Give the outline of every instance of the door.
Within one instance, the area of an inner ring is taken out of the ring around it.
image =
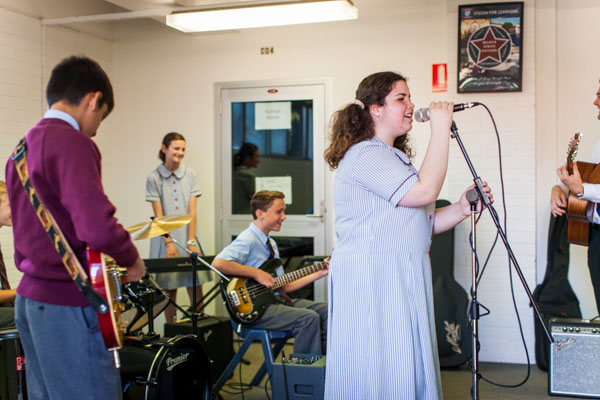
[[[307,84],[271,84],[263,82],[257,84],[248,83],[218,86],[220,98],[220,120],[221,132],[217,139],[220,143],[220,162],[218,166],[220,189],[217,204],[220,219],[217,223],[220,233],[217,242],[217,252],[226,245],[252,222],[249,202],[252,194],[259,190],[279,190],[285,193],[287,218],[280,232],[273,232],[272,236],[277,242],[281,257],[296,257],[325,254],[330,250],[326,248],[325,187],[325,163],[323,157],[325,138],[325,102],[326,82]],[[326,301],[326,279],[320,279],[314,285],[314,298],[318,301]]]

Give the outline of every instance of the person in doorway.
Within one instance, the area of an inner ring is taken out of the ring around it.
[[[146,268],[128,234],[114,216],[116,210],[103,189],[101,177],[101,155],[93,139],[101,123],[112,111],[114,104],[113,90],[109,78],[99,64],[87,57],[73,56],[61,61],[52,71],[47,85],[46,96],[49,109],[44,116],[25,136],[27,153],[26,160],[30,181],[39,198],[60,229],[82,266],[87,266],[86,247],[103,252],[127,269],[126,281],[137,281],[145,274]],[[76,286],[38,216],[22,183],[13,159],[9,158],[6,167],[6,181],[12,216],[15,265],[23,274],[17,290],[15,320],[27,361],[27,394],[29,400],[55,399],[68,400],[90,399],[104,400],[121,398],[120,374],[113,357],[104,344],[96,312]]]
[[[232,184],[232,214],[250,214],[250,201],[255,191],[255,183],[256,175],[253,170],[257,167],[260,162],[260,153],[258,147],[251,143],[244,143],[234,157],[233,165]]]
[[[446,174],[453,103],[435,102],[429,106],[431,130],[431,138],[421,167],[418,171],[411,163],[412,154],[407,135],[412,126],[414,108],[405,77],[393,72],[379,72],[364,78],[357,88],[355,101],[333,114],[331,142],[325,153],[325,159],[336,172],[334,185],[335,229],[338,240],[331,256],[329,287],[329,319],[325,399],[438,399],[442,397],[441,382],[437,350],[431,269],[428,253],[432,236],[450,229],[470,215],[470,204],[464,192],[458,203],[436,210],[435,204]],[[484,192],[491,199],[490,189],[484,182]]]
[[[196,209],[197,199],[201,194],[197,175],[195,171],[182,163],[186,149],[186,141],[183,135],[172,131],[164,136],[159,153],[159,157],[162,163],[148,175],[146,183],[146,201],[151,202],[155,218],[173,214],[189,214],[192,218],[189,224],[170,233],[170,237],[156,237],[151,240],[150,253],[150,258],[186,257],[188,254],[185,249],[203,256],[197,237],[197,213]],[[185,272],[158,273],[155,281],[167,292],[172,301],[165,310],[165,317],[167,322],[174,322],[176,309],[172,303],[176,301],[177,288],[186,287],[191,301],[193,295],[193,277],[191,273]],[[196,297],[199,308],[203,306],[201,301],[203,293],[202,284],[213,279],[209,271],[199,271],[197,278]],[[175,244],[172,238],[180,245]]]
[[[584,183],[576,163],[573,163],[573,174],[569,175],[566,163],[557,169],[557,173],[562,185],[555,185],[551,191],[550,205],[552,214],[556,217],[562,216],[566,213],[567,203],[567,196],[569,191],[581,199],[588,201],[587,210],[587,217],[590,224],[588,252],[587,253],[591,280],[594,290],[596,303],[598,312],[600,313],[600,204],[600,184]],[[587,161],[594,164],[600,163],[600,137],[596,143],[590,156]],[[593,104],[600,110],[600,87],[596,93],[595,99]],[[600,111],[597,118],[600,119]]]
[[[212,265],[221,272],[227,275],[251,278],[270,289],[275,282],[273,276],[258,268],[270,259],[280,257],[276,242],[270,236],[271,231],[279,232],[286,218],[285,211],[284,193],[277,191],[259,191],[253,195],[250,204],[253,219],[248,228],[240,233],[233,242],[223,249],[214,259]],[[289,299],[286,292],[291,292],[307,285],[327,275],[329,269],[325,268],[286,285],[279,294],[285,298],[286,304],[280,303],[269,305],[262,316],[250,326],[254,328],[291,332],[294,338],[294,352],[301,354],[323,354],[326,347],[327,315],[327,304],[304,299]]]

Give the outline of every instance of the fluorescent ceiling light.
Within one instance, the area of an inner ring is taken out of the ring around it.
[[[314,0],[278,4],[250,6],[235,8],[216,9],[188,12],[174,13],[166,16],[167,25],[185,32],[198,32],[228,30],[309,23],[358,19],[358,10],[350,0]]]

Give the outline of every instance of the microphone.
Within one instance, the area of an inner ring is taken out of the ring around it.
[[[428,108],[421,108],[414,111],[414,116],[416,121],[420,122],[424,122],[429,121],[430,117]],[[455,104],[453,110],[455,112],[460,111],[480,105],[480,103],[476,102],[471,102],[469,103],[463,103]]]

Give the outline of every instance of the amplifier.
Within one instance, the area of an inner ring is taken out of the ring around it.
[[[551,345],[548,376],[549,376],[549,394],[553,395],[600,398],[600,321],[591,321],[587,320],[552,318],[550,322],[550,330],[555,342]]]
[[[302,400],[320,400],[324,399],[325,366],[326,357],[323,355],[299,354],[291,354],[289,358],[284,363],[278,362],[273,363],[273,376],[272,383],[273,399]]]
[[[231,323],[228,317],[207,316],[198,319],[197,324],[197,332],[198,338],[211,361],[211,374],[214,383],[218,379],[229,363],[234,356],[233,345],[233,332]],[[186,319],[175,323],[165,323],[164,328],[164,333],[165,337],[173,337],[177,335],[187,335],[192,333],[192,327],[190,319]]]

